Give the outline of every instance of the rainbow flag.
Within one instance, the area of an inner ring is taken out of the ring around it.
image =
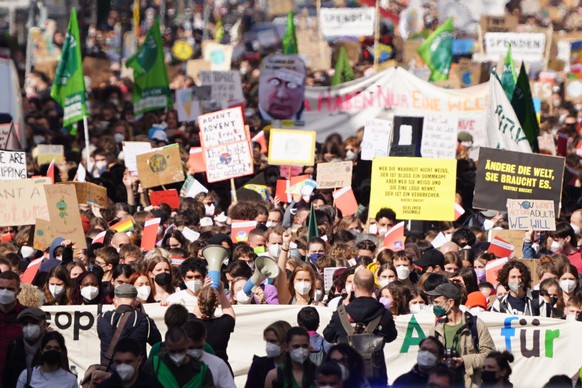
[[[125,232],[129,231],[134,230],[134,225],[131,217],[127,217],[127,218],[111,226],[111,229],[115,230],[117,232]]]

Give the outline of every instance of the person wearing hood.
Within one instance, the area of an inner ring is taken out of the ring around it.
[[[41,263],[39,270],[39,272],[44,272],[48,273],[54,267],[58,265],[66,265],[73,260],[73,251],[72,247],[75,243],[71,240],[67,240],[61,237],[56,237],[52,242],[49,249],[49,258]]]
[[[392,314],[380,303],[373,297],[375,288],[373,273],[366,269],[362,268],[357,270],[354,276],[353,288],[354,296],[350,294],[344,302],[346,311],[351,321],[352,322],[366,326],[380,315],[382,316],[379,324],[373,333],[384,338],[384,343],[392,342],[397,337],[397,332]],[[330,322],[325,329],[323,333],[326,340],[331,343],[346,342],[347,338],[347,334],[342,325],[338,311],[334,311]],[[375,370],[374,376],[366,376],[371,385],[387,385],[387,371],[385,365],[384,354],[382,350],[377,356],[382,358],[377,360],[381,366],[380,370]]]
[[[445,353],[443,344],[439,340],[432,336],[429,336],[420,341],[417,357],[417,362],[410,371],[398,377],[394,382],[392,386],[393,388],[406,387],[418,387],[425,386],[428,381],[428,376],[431,369],[438,364],[442,362]]]

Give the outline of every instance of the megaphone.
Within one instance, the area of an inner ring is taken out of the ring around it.
[[[247,281],[243,288],[246,295],[250,295],[254,287],[259,284],[266,278],[276,278],[280,271],[278,264],[267,256],[259,256],[255,261],[255,271],[251,278]]]
[[[220,283],[220,272],[223,261],[229,256],[229,251],[221,245],[209,245],[202,249],[202,255],[206,260],[208,264],[208,275],[212,280],[212,287],[218,290]]]

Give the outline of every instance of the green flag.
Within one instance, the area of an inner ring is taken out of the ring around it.
[[[343,45],[340,49],[338,57],[335,66],[335,71],[331,82],[331,86],[339,85],[340,84],[354,79],[354,73],[349,61],[348,55]]]
[[[148,33],[142,46],[138,49],[137,53],[126,61],[126,66],[134,69],[134,110],[136,118],[140,117],[146,112],[167,107],[172,105],[172,100],[170,92],[167,70],[164,58],[162,37],[160,31],[159,21],[156,19]]]
[[[283,47],[283,54],[298,54],[298,49],[294,23],[294,13],[292,9],[288,14],[287,21],[287,26],[285,34],[282,41]]]
[[[533,152],[539,152],[538,142],[537,139],[540,131],[534,106],[528,76],[524,65],[522,61],[520,70],[511,100],[512,106],[531,147]]]
[[[311,238],[319,236],[315,214],[315,211],[313,207],[313,204],[311,204],[310,212],[308,220],[308,241],[312,239]]]
[[[514,64],[512,57],[511,50],[511,45],[508,43],[508,47],[501,76],[501,82],[504,90],[509,100],[511,100],[513,95],[514,90],[517,77]]]
[[[64,113],[63,122],[63,126],[67,127],[87,116],[86,95],[81,56],[81,48],[77,18],[76,9],[72,8],[69,22],[60,60],[57,67],[50,95],[63,109]]]
[[[448,80],[453,55],[452,51],[453,43],[453,19],[449,18],[430,35],[421,45],[417,51],[422,59],[431,71],[430,81],[437,81]]]

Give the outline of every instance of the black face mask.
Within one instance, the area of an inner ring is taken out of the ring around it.
[[[155,276],[154,280],[157,284],[161,286],[165,286],[169,284],[171,280],[171,276],[169,273],[163,272],[165,273],[161,273]]]
[[[55,365],[60,363],[61,359],[61,352],[57,350],[49,350],[42,353],[42,361],[47,364],[51,365]]]
[[[557,297],[551,297],[549,298],[550,300],[550,306],[554,306],[557,303],[558,299]]]
[[[497,381],[496,372],[492,371],[482,371],[481,374],[482,381],[485,383],[494,383]]]

